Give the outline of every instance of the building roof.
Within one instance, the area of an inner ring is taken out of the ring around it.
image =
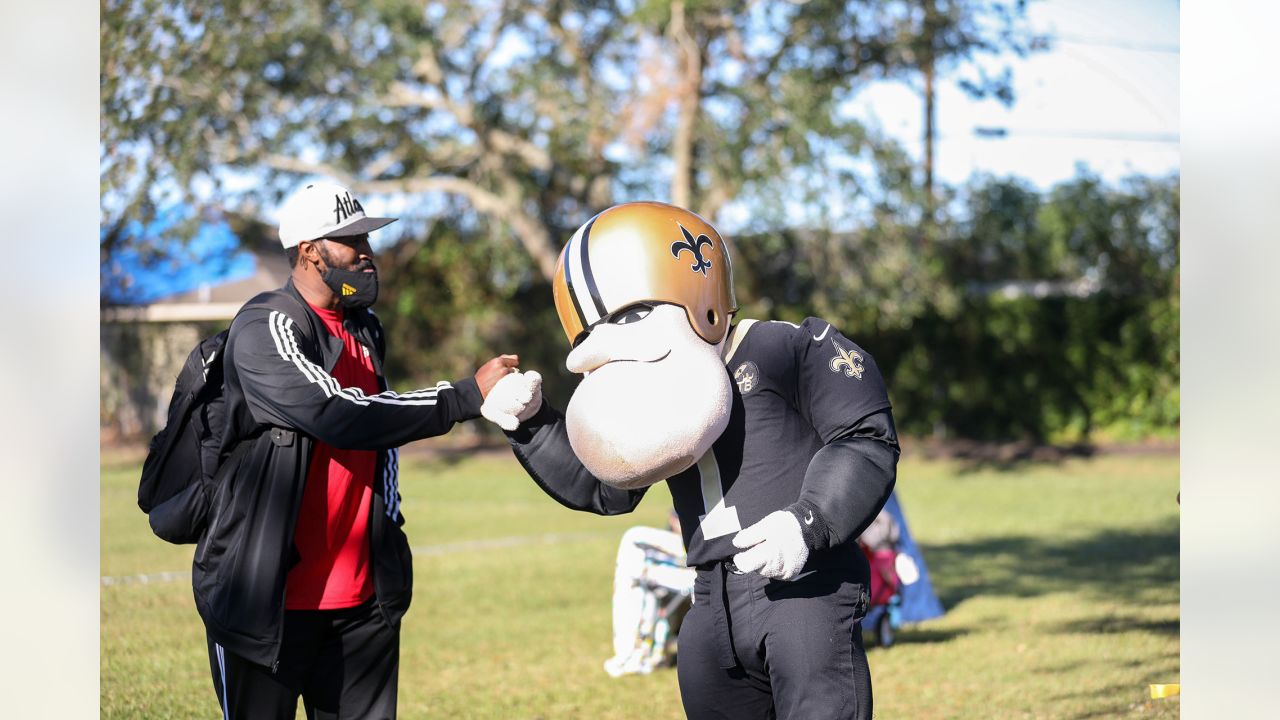
[[[172,237],[171,230],[183,217],[181,210],[173,210],[145,229],[131,228],[130,232],[157,251],[159,258],[149,258],[134,247],[126,247],[102,262],[102,321],[143,322],[229,320],[244,302],[261,292],[281,287],[291,274],[288,262],[277,242],[269,242],[265,236],[269,229],[256,221],[229,215],[202,224],[188,242]]]

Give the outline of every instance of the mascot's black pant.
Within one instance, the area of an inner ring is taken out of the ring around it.
[[[861,622],[868,604],[865,581],[855,570],[834,569],[806,572],[790,582],[770,580],[753,573],[738,575],[717,564],[698,570],[693,605],[681,624],[677,666],[684,711],[690,720],[802,720],[821,718],[828,720],[870,720],[872,716],[871,680],[862,639]]]
[[[306,715],[310,720],[379,720],[396,718],[399,644],[399,629],[389,626],[373,598],[358,607],[336,610],[285,611],[283,643],[276,672],[238,656],[209,639],[210,660],[213,679],[224,720],[263,719],[294,720],[299,696],[303,698]]]

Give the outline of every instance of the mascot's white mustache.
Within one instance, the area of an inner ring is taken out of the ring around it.
[[[575,453],[593,475],[611,485],[629,490],[654,484],[691,466],[707,451],[727,426],[732,398],[729,377],[716,346],[706,343],[691,329],[684,309],[673,305],[659,305],[643,320],[621,325],[599,325],[565,360],[570,371],[587,374],[573,394],[566,411],[567,433]]]

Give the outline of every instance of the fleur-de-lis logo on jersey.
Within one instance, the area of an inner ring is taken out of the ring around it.
[[[830,362],[830,368],[832,372],[840,372],[843,367],[844,374],[848,377],[854,377],[860,380],[865,369],[861,362],[864,358],[855,350],[847,350],[840,346],[833,337],[832,342],[837,354]]]
[[[678,225],[683,235],[686,240],[673,242],[670,248],[671,253],[675,258],[679,259],[681,253],[685,251],[691,252],[695,261],[691,266],[692,271],[701,273],[706,277],[706,270],[712,267],[712,262],[702,256],[702,246],[714,247],[713,241],[704,234],[700,234],[696,239],[682,225]]]

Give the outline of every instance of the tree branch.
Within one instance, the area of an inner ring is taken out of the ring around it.
[[[475,127],[473,114],[469,106],[462,106],[438,95],[421,92],[402,82],[392,83],[389,94],[380,101],[388,107],[414,107],[447,111],[453,114],[460,124],[465,125],[484,137],[490,147],[502,154],[517,157],[529,166],[540,171],[549,172],[554,168],[554,161],[550,154],[530,141],[507,131],[495,128],[483,128]]]
[[[457,195],[465,198],[478,213],[496,217],[510,225],[519,241],[535,262],[546,280],[553,277],[557,254],[549,229],[538,219],[527,214],[520,205],[518,194],[509,192],[506,197],[500,196],[469,180],[452,176],[417,177],[394,180],[363,180],[332,165],[323,163],[311,163],[287,156],[269,155],[263,159],[264,164],[274,169],[292,173],[325,175],[331,177],[355,191],[376,194],[423,194],[435,192]]]

